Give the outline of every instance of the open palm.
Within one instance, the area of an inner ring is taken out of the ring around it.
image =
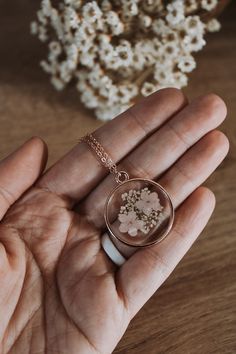
[[[107,195],[115,185],[113,178],[101,165],[89,148],[83,142],[78,145],[43,175],[47,154],[45,145],[39,138],[33,138],[0,163],[0,278],[0,353],[26,353],[69,354],[111,353],[124,333],[131,319],[169,275],[205,226],[214,208],[214,195],[207,188],[199,187],[215,169],[227,154],[228,142],[223,133],[213,130],[225,119],[226,111],[224,103],[215,95],[202,96],[189,105],[180,90],[165,89],[149,97],[94,133],[97,138],[122,170],[127,170],[131,177],[143,177],[158,180],[169,193],[177,211],[174,226],[169,236],[160,244],[137,252],[118,270],[101,249],[100,238],[104,228],[103,209]]]

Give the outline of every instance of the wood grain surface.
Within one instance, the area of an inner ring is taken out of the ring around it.
[[[207,185],[216,193],[217,205],[214,215],[206,229],[188,254],[167,281],[144,307],[135,318],[115,351],[116,354],[235,354],[236,350],[236,191],[235,183],[236,175],[236,25],[235,17],[236,0],[232,2],[221,17],[223,27],[221,33],[208,35],[208,45],[198,56],[198,67],[192,75],[186,93],[190,99],[200,94],[214,92],[224,98],[228,106],[228,118],[222,128],[230,139],[231,149],[227,158],[214,175],[207,181]],[[50,85],[47,77],[38,66],[39,59],[44,57],[45,50],[36,39],[29,36],[29,24],[39,3],[32,0],[15,0],[14,3],[7,0],[0,0],[0,159],[9,153],[32,135],[39,135],[47,142],[50,152],[49,164],[51,164],[75,144],[80,136],[103,124],[93,118],[91,113],[80,105],[76,91],[72,87],[61,93],[56,93]]]

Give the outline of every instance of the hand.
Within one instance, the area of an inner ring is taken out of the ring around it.
[[[79,144],[42,176],[47,158],[46,146],[39,138],[33,138],[0,163],[0,333],[0,352],[15,354],[27,353],[70,354],[111,353],[124,333],[131,319],[166,279],[190,247],[205,226],[214,208],[215,200],[212,192],[200,186],[222,161],[228,150],[228,141],[222,132],[214,130],[226,117],[226,109],[222,100],[213,94],[201,97],[189,104],[179,90],[165,89],[149,97],[95,132],[95,136],[116,162],[133,177],[145,177],[158,180],[169,193],[177,211],[173,229],[166,239],[158,245],[138,251],[118,270],[100,247],[100,237],[104,227],[103,208],[107,195],[115,185],[113,178],[99,162],[85,143]]]

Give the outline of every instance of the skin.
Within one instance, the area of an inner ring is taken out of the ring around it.
[[[155,93],[95,132],[95,136],[121,168],[127,170],[131,177],[144,177],[156,180],[169,192],[176,210],[175,224],[169,236],[158,245],[138,251],[119,269],[108,258],[100,246],[100,237],[104,229],[103,209],[106,197],[115,184],[114,179],[100,163],[85,143],[78,144],[49,170],[43,174],[47,159],[47,149],[45,143],[39,138],[34,137],[0,163],[0,343],[0,353],[33,354],[74,354],[111,353],[123,335],[130,321],[170,274],[207,224],[215,205],[214,194],[208,189],[200,186],[223,160],[228,151],[228,141],[224,134],[216,129],[226,117],[226,107],[222,100],[214,94],[199,97],[190,104],[178,89],[166,89]]]

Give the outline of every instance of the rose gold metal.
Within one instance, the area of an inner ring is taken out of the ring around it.
[[[96,139],[92,134],[88,134],[86,135],[80,139],[80,141],[85,142],[91,147],[99,158],[101,162],[105,167],[109,169],[110,173],[112,173],[115,177],[115,181],[119,184],[120,184],[128,180],[129,180],[129,174],[125,171],[118,171],[117,165],[115,163],[111,158],[106,152],[102,146]]]

